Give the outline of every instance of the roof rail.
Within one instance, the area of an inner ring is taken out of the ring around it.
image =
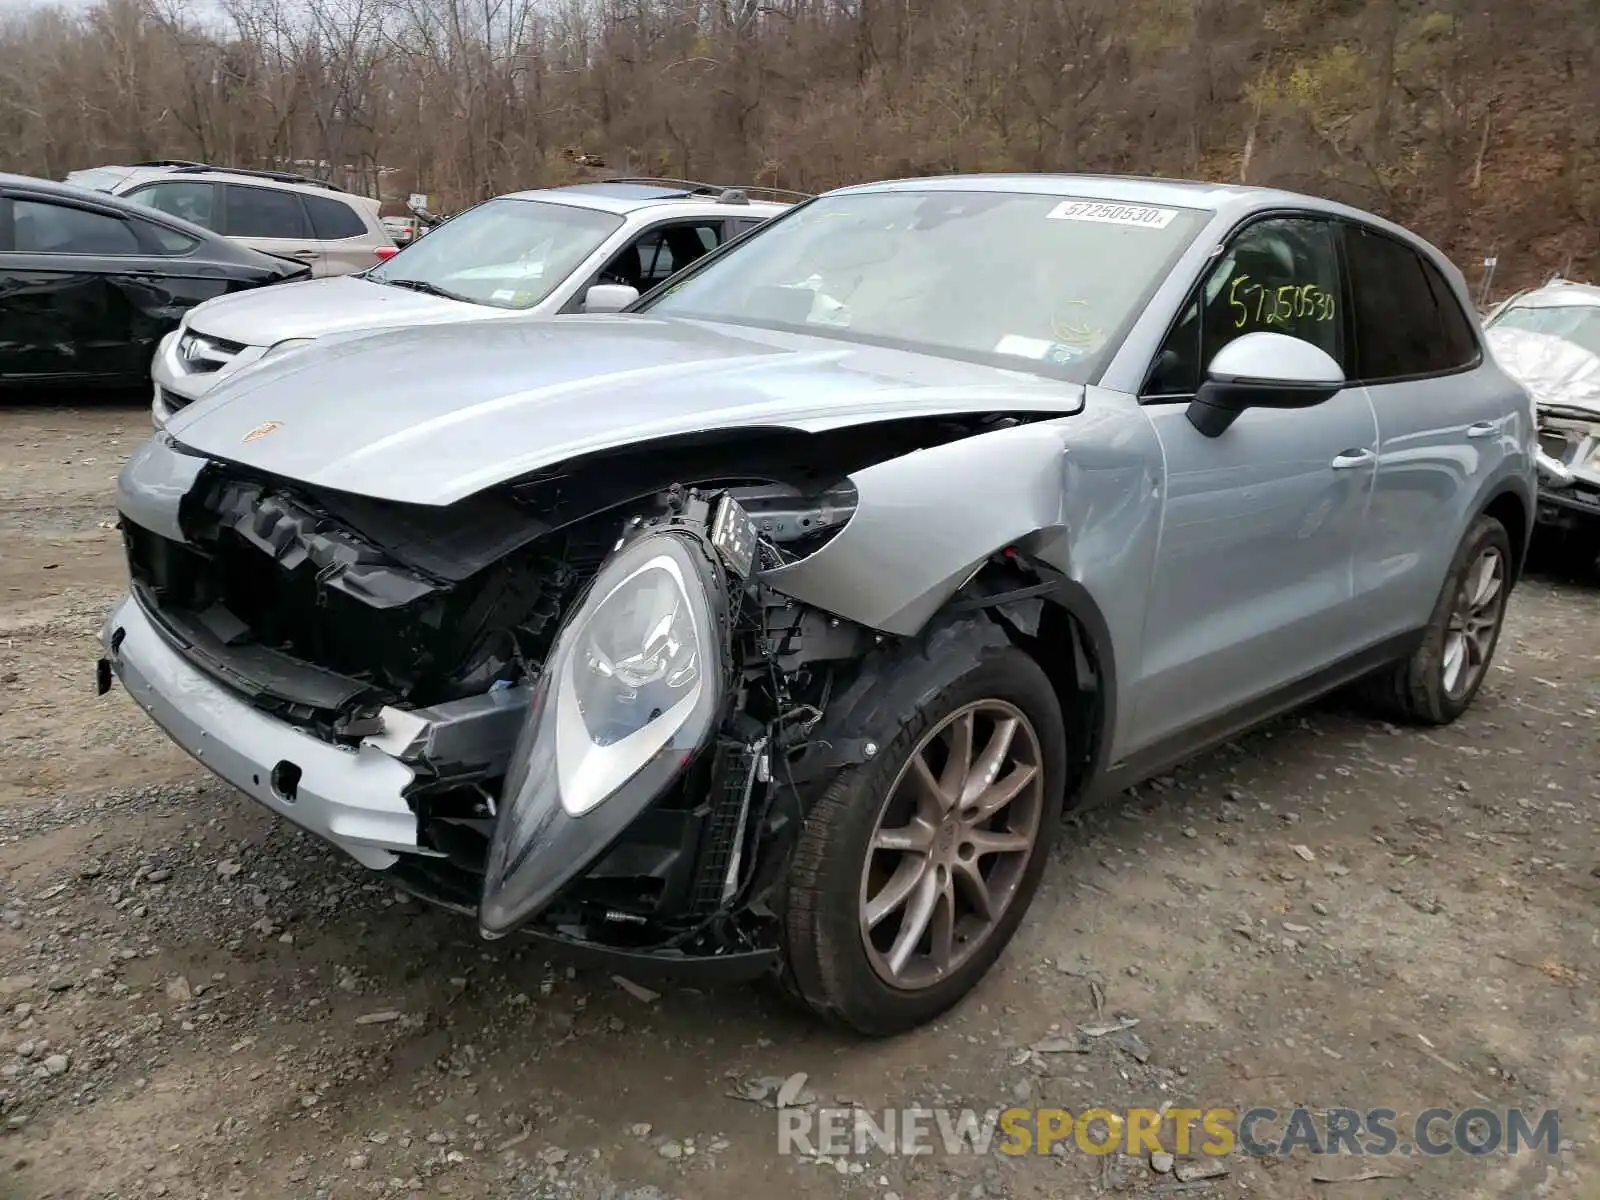
[[[300,174],[273,170],[224,167],[198,163],[176,163],[172,164],[147,164],[152,165],[172,165],[175,173],[216,172],[324,188],[332,191],[344,193],[349,190],[331,182]]]
[[[135,167],[181,167],[202,168],[206,165],[190,160],[162,159],[137,162],[128,165]]]
[[[782,202],[792,203],[813,198],[813,194],[787,189],[757,185],[736,185],[716,184],[699,181],[661,177],[630,177],[609,177],[602,182],[617,184],[631,184],[654,185],[683,188],[688,193],[699,195],[716,195],[722,202],[733,203],[748,202],[750,195],[756,193],[777,198]],[[736,198],[742,195],[744,200]]]

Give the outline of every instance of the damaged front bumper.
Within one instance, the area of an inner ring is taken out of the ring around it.
[[[1587,411],[1554,406],[1541,406],[1539,410],[1539,444],[1536,457],[1539,479],[1537,523],[1545,528],[1566,532],[1600,532],[1600,446],[1600,420]]]
[[[129,595],[116,606],[102,628],[105,661],[133,698],[174,742],[213,772],[277,814],[336,845],[369,869],[391,867],[399,853],[419,853],[416,819],[402,794],[416,773],[391,754],[368,743],[349,749],[322,741],[258,710],[191,664],[166,639],[134,596]]]
[[[344,851],[364,867],[384,872],[395,887],[441,907],[476,918],[477,906],[436,881],[448,879],[449,871],[432,871],[428,865],[447,856],[418,842],[418,820],[403,794],[418,773],[401,758],[423,758],[479,745],[510,749],[505,731],[526,721],[527,695],[523,689],[508,690],[480,700],[423,711],[386,710],[386,729],[351,748],[330,744],[262,712],[200,670],[171,645],[134,595],[128,595],[115,606],[102,627],[101,691],[114,675],[156,724],[199,763],[269,810]],[[563,935],[559,930],[525,927],[522,933],[572,959],[650,976],[727,981],[755,978],[773,971],[779,952],[772,945],[710,955],[678,949],[637,949]]]

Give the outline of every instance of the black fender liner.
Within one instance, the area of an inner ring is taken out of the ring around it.
[[[944,686],[956,665],[975,665],[986,656],[1013,644],[1003,628],[984,612],[946,613],[935,618],[919,635],[886,644],[865,656],[849,682],[828,704],[822,720],[811,735],[800,758],[790,763],[790,778],[797,784],[825,783],[837,770],[867,761],[877,753],[879,731],[903,725]]]
[[[1024,563],[1040,582],[984,597],[957,597],[960,604],[976,603],[1010,627],[1056,682],[1074,751],[1076,774],[1069,787],[1068,808],[1099,798],[1099,784],[1111,767],[1110,753],[1117,719],[1119,695],[1116,653],[1109,626],[1098,603],[1084,585],[1037,559]]]

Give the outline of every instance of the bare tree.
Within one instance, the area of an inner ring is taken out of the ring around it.
[[[1578,272],[1595,268],[1600,198],[1600,0],[1438,0],[1426,6],[1397,0],[804,0],[212,0],[88,0],[88,7],[33,10],[0,22],[0,166],[57,177],[78,166],[164,156],[308,170],[376,192],[428,191],[449,209],[510,189],[581,178],[602,161],[614,169],[819,188],[865,178],[965,169],[1103,170],[1243,179],[1350,198],[1412,223],[1449,248],[1475,256],[1495,244],[1512,271],[1549,272],[1570,252]]]

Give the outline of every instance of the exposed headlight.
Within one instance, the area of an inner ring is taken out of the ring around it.
[[[257,361],[261,361],[279,354],[287,350],[313,342],[315,338],[289,338],[274,344],[267,348]]]
[[[489,855],[479,919],[484,934],[499,937],[536,913],[667,789],[713,734],[722,712],[727,664],[722,622],[727,595],[709,545],[689,533],[649,533],[621,549],[604,565],[557,638],[533,691],[529,719],[512,757]]]
[[[707,684],[701,661],[703,641],[695,617],[705,618],[705,593],[696,580],[694,595],[671,542],[651,540],[650,555],[579,613],[574,630],[573,651],[559,660],[555,706],[555,749],[562,807],[572,815],[582,815],[598,805],[662,751],[671,748],[692,717]],[[704,729],[696,729],[688,750],[697,746]]]

